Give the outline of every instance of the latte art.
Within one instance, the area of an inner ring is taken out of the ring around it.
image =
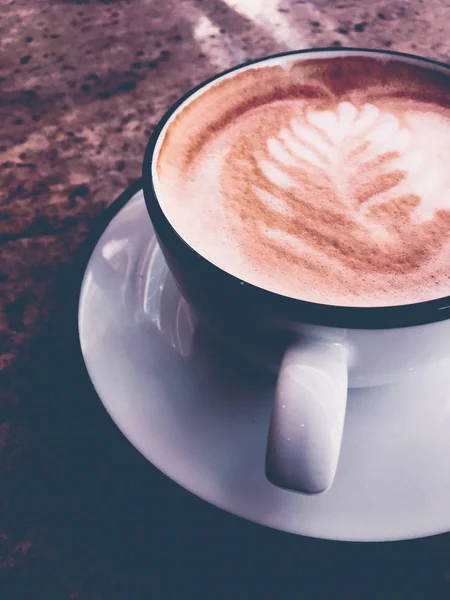
[[[165,211],[172,224],[195,249],[221,268],[251,283],[285,295],[322,303],[369,306],[408,303],[450,295],[450,117],[448,77],[399,61],[383,62],[372,57],[348,57],[301,61],[290,65],[262,67],[246,70],[211,87],[184,109],[168,131],[166,145],[160,153],[158,172]],[[194,122],[203,116],[204,129]],[[189,136],[189,143],[182,142],[182,135]]]
[[[359,109],[349,102],[340,102],[334,111],[315,111],[307,108],[303,115],[294,117],[272,137],[268,139],[264,150],[258,147],[247,156],[239,138],[224,164],[225,178],[233,179],[238,171],[241,181],[222,185],[235,192],[233,211],[238,211],[242,197],[252,198],[254,214],[259,214],[260,235],[288,252],[298,254],[299,265],[305,256],[322,261],[339,261],[339,265],[363,272],[382,272],[393,273],[414,270],[434,253],[436,245],[445,242],[450,232],[450,214],[438,210],[450,205],[450,181],[445,163],[440,164],[437,148],[426,152],[417,142],[424,119],[429,120],[430,131],[439,128],[440,122],[434,123],[432,117],[403,115],[403,123],[394,115],[382,112],[373,104],[365,104]],[[449,140],[442,139],[449,149]],[[289,219],[280,219],[274,212]],[[338,225],[345,218],[345,224]]]
[[[413,148],[413,123],[402,125],[397,117],[391,114],[384,114],[374,105],[366,104],[359,110],[349,102],[340,102],[335,111],[318,112],[307,109],[304,119],[292,118],[288,127],[280,130],[277,136],[268,139],[267,146],[269,157],[259,160],[258,166],[267,181],[281,188],[299,188],[299,177],[306,177],[308,181],[319,178],[332,189],[336,200],[345,204],[358,222],[372,232],[376,206],[414,193],[418,196],[413,202],[418,204],[414,219],[423,220],[433,218],[435,209],[448,206],[445,192],[450,190],[448,178],[444,178],[445,164],[440,172],[437,165],[438,159],[425,161],[432,154],[423,147]],[[429,124],[431,130],[439,126],[439,122]],[[261,198],[261,189],[257,187],[255,191]],[[289,208],[283,202],[284,210]]]

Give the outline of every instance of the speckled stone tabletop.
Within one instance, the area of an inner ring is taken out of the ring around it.
[[[187,90],[215,72],[252,58],[294,48],[345,46],[393,49],[450,61],[449,0],[370,1],[366,0],[116,0],[2,0],[0,7],[0,237],[1,243],[0,292],[0,596],[1,600],[69,599],[93,600],[191,598],[377,598],[385,600],[450,598],[450,536],[391,544],[346,544],[304,539],[272,531],[239,520],[201,502],[162,476],[130,446],[108,418],[90,385],[79,354],[75,324],[78,285],[90,245],[83,242],[101,226],[103,212],[129,183],[139,177],[144,149],[150,133],[165,109]]]

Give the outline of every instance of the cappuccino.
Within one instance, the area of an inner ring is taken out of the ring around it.
[[[442,70],[436,70],[422,62],[382,55],[334,53],[325,57],[289,56],[259,62],[222,76],[195,93],[172,115],[158,139],[153,168],[154,185],[161,207],[172,226],[192,248],[211,262],[240,279],[280,294],[313,302],[346,306],[388,306],[413,303],[450,295],[450,77]]]

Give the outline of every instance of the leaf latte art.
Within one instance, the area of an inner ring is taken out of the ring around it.
[[[408,303],[450,295],[450,131],[449,84],[446,76],[396,61],[385,62],[367,57],[348,57],[309,61],[246,70],[211,87],[183,110],[172,126],[158,163],[164,210],[175,227],[192,246],[218,266],[254,284],[282,294],[323,303],[370,306]],[[193,123],[202,107],[204,129]],[[175,149],[184,134],[191,142]],[[215,118],[205,111],[216,110]]]
[[[266,141],[266,147],[246,154],[247,138],[237,141],[224,165],[226,188],[234,192],[228,197],[233,211],[238,211],[244,197],[253,209],[243,218],[252,218],[253,224],[276,254],[289,253],[296,265],[304,261],[309,269],[320,270],[325,263],[361,272],[400,273],[413,270],[422,264],[446,241],[450,228],[450,212],[441,209],[445,195],[450,193],[450,180],[432,164],[427,164],[425,148],[411,149],[412,131],[401,125],[397,117],[382,113],[375,105],[365,104],[359,111],[349,102],[343,102],[333,111],[320,112],[306,110],[304,116],[292,117],[286,125]]]

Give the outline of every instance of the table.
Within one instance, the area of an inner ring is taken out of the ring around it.
[[[83,267],[105,209],[130,182],[139,177],[144,149],[151,131],[166,108],[192,86],[220,70],[252,58],[294,48],[333,46],[388,48],[448,61],[450,53],[446,24],[450,14],[447,0],[372,3],[368,1],[220,0],[157,0],[50,1],[6,0],[1,6],[0,101],[1,242],[0,383],[0,597],[5,600],[66,599],[88,600],[194,598],[318,598],[343,597],[391,599],[450,598],[450,538],[448,534],[424,540],[387,544],[348,544],[307,539],[261,528],[219,511],[184,491],[157,471],[134,450],[109,419],[87,378],[79,351],[76,327],[77,292]]]

